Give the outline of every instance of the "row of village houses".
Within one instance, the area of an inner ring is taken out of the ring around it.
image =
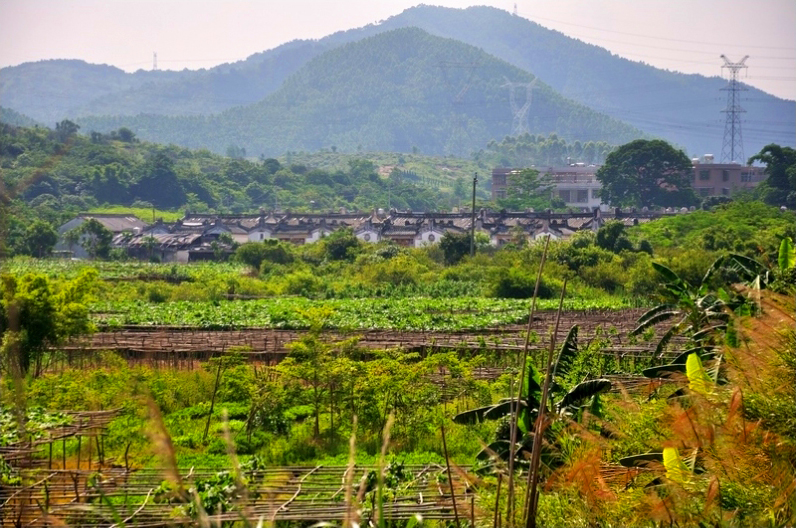
[[[367,213],[345,212],[323,214],[262,212],[249,215],[231,215],[186,213],[182,219],[174,223],[155,222],[148,225],[132,214],[104,214],[82,213],[59,228],[60,238],[55,248],[59,255],[87,258],[87,254],[80,244],[68,244],[63,234],[94,218],[113,233],[113,247],[123,249],[132,258],[157,258],[162,261],[184,262],[217,258],[220,251],[228,253],[232,250],[230,242],[239,243],[275,239],[298,245],[314,242],[339,229],[350,228],[361,241],[374,243],[387,239],[403,247],[420,247],[437,243],[446,232],[467,233],[471,231],[473,215],[469,212],[451,213],[422,213],[378,210]],[[482,209],[475,214],[475,230],[486,235],[493,246],[499,247],[520,236],[532,241],[550,235],[552,239],[565,239],[580,230],[596,230],[607,221],[616,219],[628,226],[636,225],[664,215],[682,213],[686,211],[622,211],[618,209],[608,212],[596,208],[590,212],[494,212]]]

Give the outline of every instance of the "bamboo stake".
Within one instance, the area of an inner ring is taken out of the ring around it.
[[[568,280],[565,278],[562,288],[556,322],[555,329],[551,338],[545,372],[545,379],[543,387],[539,410],[535,426],[531,466],[528,478],[528,493],[526,497],[526,528],[536,528],[536,511],[538,500],[537,488],[542,434],[546,424],[545,421],[548,394],[553,375],[552,368],[552,361],[560,322],[564,296]]]
[[[208,434],[211,420],[214,408],[214,406],[223,363],[223,357],[219,358],[219,363],[212,396],[211,400],[211,404],[206,425],[203,436],[202,442],[205,442]]]
[[[445,432],[444,428],[444,424],[441,424],[441,430],[445,457],[447,470],[448,480],[451,492],[451,496],[455,519],[456,524],[457,528],[461,528],[458,514],[454,487],[451,473],[450,466],[449,458],[447,449]]]
[[[537,275],[529,316],[523,354],[521,373],[516,401],[516,403],[512,394],[510,408],[511,413],[510,426],[510,437],[508,471],[508,496],[507,515],[506,519],[509,526],[513,526],[514,518],[514,465],[517,422],[519,411],[520,402],[522,395],[522,389],[525,376],[530,339],[530,335],[539,287],[544,266],[549,247],[550,235],[547,235],[545,245]]]
[[[493,528],[499,528],[499,513],[500,509],[499,504],[502,479],[502,473],[498,473],[498,477],[495,504],[494,524]]]

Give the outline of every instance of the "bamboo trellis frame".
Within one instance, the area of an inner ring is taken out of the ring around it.
[[[98,471],[52,470],[27,471],[24,477],[29,484],[0,496],[0,525],[38,527],[63,525],[74,526],[112,526],[121,519],[141,527],[172,525],[196,525],[198,521],[178,512],[179,505],[155,501],[155,491],[164,479],[165,471],[161,469],[126,470],[122,468],[104,468]],[[267,521],[341,521],[349,508],[344,501],[347,466],[292,466],[270,468],[246,473],[248,496],[236,502],[232,511],[208,516],[213,525],[247,519],[256,523],[260,519]],[[407,465],[404,469],[412,477],[390,494],[384,505],[384,514],[387,520],[406,520],[418,513],[426,519],[450,520],[454,518],[452,496],[443,465],[429,464],[425,465]],[[473,519],[475,515],[475,478],[467,475],[468,467],[461,467],[452,475],[454,491],[460,514]],[[217,470],[192,469],[181,476],[186,489],[198,478],[208,478]],[[358,508],[363,522],[372,517],[374,505],[369,494]],[[355,466],[353,483],[356,488],[367,473],[378,468],[370,466]]]

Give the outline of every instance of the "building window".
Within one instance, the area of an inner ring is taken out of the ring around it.
[[[741,172],[741,182],[750,182],[752,181],[750,172]]]
[[[599,189],[592,189],[591,191],[591,195],[592,199],[599,199]]]
[[[725,182],[729,181],[730,177],[730,175],[729,170],[722,170],[722,181]]]
[[[722,195],[729,196],[730,194],[730,189],[728,188],[722,188]]]
[[[699,179],[703,181],[710,180],[710,170],[700,170],[699,173]]]
[[[363,237],[363,238],[366,242],[370,242],[371,238],[371,235],[368,233],[366,233]]]
[[[260,232],[259,235],[259,239],[262,240],[264,239],[264,233]]]
[[[588,201],[588,189],[580,189],[575,192],[577,193],[576,200],[577,203],[587,203]]]
[[[430,242],[434,242],[436,238],[435,237],[433,233],[428,235],[428,241]]]
[[[712,188],[701,188],[699,189],[698,190],[700,195],[704,197],[706,197],[712,195]]]
[[[558,190],[559,198],[565,202],[565,203],[569,203],[571,202],[570,197],[570,190]]]

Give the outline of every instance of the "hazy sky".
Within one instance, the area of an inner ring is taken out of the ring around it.
[[[129,71],[152,68],[153,52],[157,52],[159,69],[203,68],[237,60],[297,38],[318,38],[333,32],[378,22],[416,4],[417,0],[59,0],[0,0],[0,67],[49,58],[78,58],[93,63],[107,63]],[[746,82],[776,95],[796,100],[796,0],[517,0],[519,15],[587,42],[600,45],[620,55],[659,67],[690,73],[720,75],[721,53],[736,61],[749,54]],[[454,7],[487,4],[510,11],[514,9],[514,1],[425,0],[430,3]]]

